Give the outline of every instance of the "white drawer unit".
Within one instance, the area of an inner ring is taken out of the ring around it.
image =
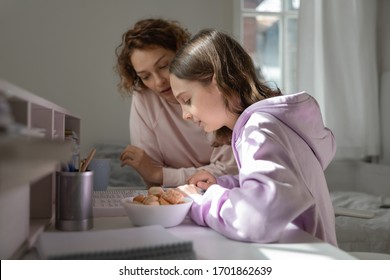
[[[9,259],[20,258],[35,240],[38,234],[54,221],[55,173],[60,167],[60,163],[68,161],[72,158],[72,148],[70,143],[65,141],[65,130],[70,130],[80,135],[80,118],[72,114],[67,110],[57,105],[11,83],[0,79],[0,94],[6,98],[17,132],[5,133],[0,131],[0,259]]]

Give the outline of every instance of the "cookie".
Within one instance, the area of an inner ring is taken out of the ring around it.
[[[145,196],[141,194],[138,195],[133,198],[133,202],[136,202],[143,203],[143,202],[145,198]]]
[[[169,202],[164,199],[165,198],[160,197],[159,200],[160,205],[171,205]]]
[[[180,192],[176,190],[172,189],[168,189],[168,190],[164,192],[164,193],[160,196],[171,204],[176,204],[180,202],[184,197],[184,195]]]
[[[143,204],[148,205],[155,205],[155,202],[159,203],[158,202],[158,197],[154,195],[149,195],[143,200]]]
[[[148,194],[153,195],[160,196],[163,192],[164,194],[164,191],[162,187],[157,186],[153,186],[148,189]]]

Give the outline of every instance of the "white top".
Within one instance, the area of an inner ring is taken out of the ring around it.
[[[201,169],[205,169],[216,176],[227,174],[237,174],[237,169],[233,154],[230,146],[226,146],[215,148],[211,146],[213,135],[204,133],[203,129],[188,121],[183,120],[181,106],[178,104],[170,103],[161,98],[149,90],[142,93],[134,93],[132,96],[132,102],[130,114],[130,134],[131,144],[143,149],[153,159],[160,165],[163,166],[163,185],[168,186],[176,186],[185,184],[186,179],[191,175]]]

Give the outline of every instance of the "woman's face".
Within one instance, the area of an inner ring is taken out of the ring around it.
[[[180,79],[171,73],[170,78],[173,94],[180,104],[183,112],[183,118],[186,120],[191,120],[196,123],[207,132],[215,131],[224,126],[226,126],[231,129],[233,128],[238,116],[233,114],[227,110],[223,100],[222,95],[214,79],[212,81],[210,85],[205,86],[198,82]]]
[[[169,75],[169,65],[175,54],[173,51],[168,50],[161,47],[155,47],[147,49],[135,49],[130,57],[131,62],[138,76],[142,81],[144,85],[153,91],[162,98],[169,102],[177,103],[177,101],[173,95],[170,84]]]

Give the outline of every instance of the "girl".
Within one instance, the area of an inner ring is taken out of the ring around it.
[[[120,78],[119,88],[121,92],[132,95],[130,122],[130,128],[131,144],[121,153],[122,166],[127,165],[133,167],[142,177],[148,186],[153,185],[178,186],[186,183],[186,178],[202,168],[217,176],[225,174],[237,174],[237,168],[230,146],[211,147],[213,134],[203,132],[201,128],[182,120],[180,106],[172,93],[169,78],[169,65],[176,52],[189,38],[190,34],[176,22],[160,19],[145,19],[138,22],[129,30],[123,34],[121,43],[116,50],[118,60],[117,67]]]
[[[279,240],[287,225],[291,223],[317,237],[336,246],[334,214],[323,170],[327,167],[334,155],[336,146],[332,132],[324,126],[318,104],[311,96],[304,92],[288,95],[282,95],[279,90],[274,90],[258,80],[252,60],[239,43],[226,34],[213,30],[202,30],[177,53],[170,66],[171,87],[182,108],[183,118],[195,122],[207,132],[215,132],[217,144],[231,143],[240,174],[233,176],[226,175],[216,178],[207,171],[199,172],[191,177],[188,184],[178,188],[195,199],[189,215],[198,225],[207,226],[232,239],[254,242],[274,242]],[[203,195],[197,194],[197,186],[207,191]]]

